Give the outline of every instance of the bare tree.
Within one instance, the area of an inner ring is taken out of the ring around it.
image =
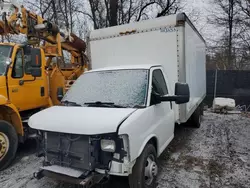
[[[211,16],[208,21],[213,24],[222,29],[222,33],[223,33],[221,40],[221,44],[225,49],[226,47],[227,56],[226,67],[229,69],[233,69],[234,67],[233,51],[234,45],[234,41],[235,37],[237,34],[237,25],[239,22],[239,9],[237,4],[235,0],[214,0],[213,2],[215,6],[215,10]]]
[[[44,18],[49,19],[47,20],[52,20],[48,18],[52,18],[53,16],[56,12],[53,11],[56,9],[51,9],[54,7],[52,7],[55,3],[55,1],[49,0],[40,0],[36,1],[30,0],[25,0],[24,2],[28,9],[38,13],[40,15]]]
[[[25,0],[25,4],[27,5],[30,10],[34,11],[45,19],[49,21],[53,22],[61,27],[64,27],[72,32],[74,26],[74,22],[75,10],[77,6],[77,0],[40,0],[36,1],[32,0]]]
[[[241,29],[242,27],[241,33],[244,35],[241,35],[241,38],[246,45],[250,48],[250,0],[237,0],[237,2],[240,8],[242,14],[241,15],[242,19],[241,20]]]
[[[250,0],[236,0],[237,3],[240,8],[240,26],[241,30],[239,36],[238,34],[239,39],[239,43],[241,46],[241,48],[239,52],[240,53],[239,57],[241,57],[242,62],[242,66],[248,68],[249,70],[250,66]]]
[[[169,14],[176,13],[179,8],[179,4],[178,0],[151,0],[147,1],[143,0],[88,0],[90,8],[90,12],[76,9],[77,12],[81,13],[89,18],[93,23],[95,29],[123,24],[150,18],[149,14],[153,13],[152,8],[158,11],[157,12],[156,17],[164,16]]]
[[[246,18],[249,22],[250,16],[250,0],[237,0],[237,2],[239,5],[241,9],[245,15]]]

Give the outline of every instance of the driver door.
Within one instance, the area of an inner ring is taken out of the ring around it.
[[[26,98],[25,93],[25,89],[21,86],[19,84],[20,80],[22,80],[24,76],[23,65],[23,49],[19,48],[20,49],[16,49],[16,53],[14,50],[13,54],[16,54],[14,58],[12,56],[12,62],[13,62],[10,67],[8,73],[8,86],[9,98],[10,102],[16,106],[18,110],[22,110],[24,109],[25,99]]]
[[[156,132],[157,132],[159,144],[159,152],[161,153],[173,138],[174,134],[175,119],[173,107],[171,102],[157,102],[157,101],[154,97],[154,93],[159,95],[161,96],[168,95],[169,91],[167,79],[165,79],[165,77],[161,68],[153,68],[151,74],[151,78],[152,78],[151,82],[151,86],[152,90],[150,100],[150,107],[154,109],[152,109],[153,124],[158,126],[157,127]]]
[[[43,79],[43,77],[37,77],[35,80],[34,77],[30,74],[29,65],[30,64],[25,63],[24,58],[24,53],[22,48],[18,48],[13,54],[16,54],[16,56],[12,58],[13,63],[10,67],[8,74],[8,79],[9,97],[11,102],[16,106],[19,111],[23,111],[38,108],[44,105],[46,100],[45,91],[45,83]],[[41,58],[40,61],[41,63]]]

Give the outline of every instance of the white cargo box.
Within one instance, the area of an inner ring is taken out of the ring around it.
[[[101,68],[110,66],[150,64],[158,64],[162,65],[171,87],[169,90],[174,94],[174,87],[176,82],[185,82],[189,84],[191,97],[189,103],[175,106],[176,113],[176,121],[179,123],[184,122],[188,119],[205,97],[206,93],[206,68],[205,64],[206,60],[205,48],[206,48],[204,40],[183,12],[182,13],[150,20],[97,30],[91,32],[88,41],[89,39],[88,51],[90,59],[90,64],[93,69]]]

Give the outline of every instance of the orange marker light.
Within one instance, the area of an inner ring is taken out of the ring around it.
[[[36,65],[39,65],[38,56],[37,54],[36,57]]]

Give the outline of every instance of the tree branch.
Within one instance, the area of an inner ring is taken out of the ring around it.
[[[80,13],[87,16],[93,21],[94,20],[93,16],[88,13],[84,12],[80,10],[75,10],[75,12]]]
[[[156,3],[157,2],[153,1],[151,2],[150,2],[144,5],[141,9],[139,13],[139,15],[137,19],[137,21],[140,21],[143,11],[149,6]]]

